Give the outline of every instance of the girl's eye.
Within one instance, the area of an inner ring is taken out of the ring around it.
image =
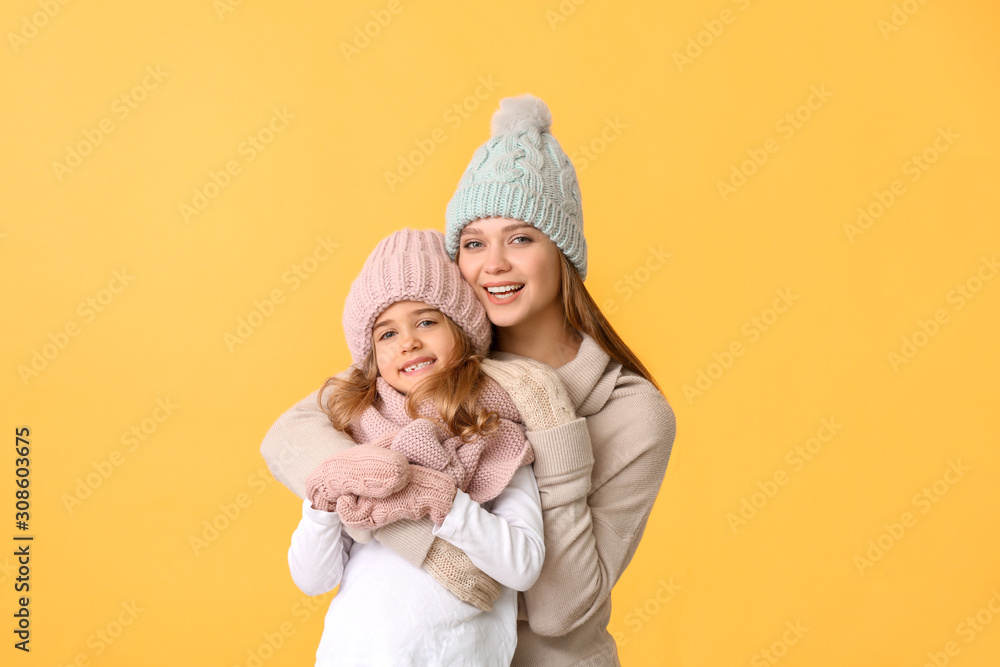
[[[378,340],[385,340],[395,334],[395,332],[390,330],[391,331],[386,331],[384,332],[380,335]]]
[[[479,241],[469,240],[461,246],[465,249],[472,249],[478,247],[482,245]]]
[[[425,324],[430,325],[437,323],[433,320],[422,320],[416,324],[419,327]]]

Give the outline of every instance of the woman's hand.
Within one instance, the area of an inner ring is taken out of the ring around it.
[[[544,430],[568,423],[576,419],[576,414],[568,393],[559,377],[552,368],[539,362],[525,359],[502,361],[484,359],[481,363],[484,372],[499,384],[508,393],[520,412],[522,420],[529,431]]]
[[[405,487],[410,482],[411,472],[409,463],[403,454],[374,445],[363,443],[331,456],[321,463],[306,480],[306,496],[316,510],[335,511],[338,498],[345,494],[355,494],[378,498],[388,497]]]
[[[501,588],[498,582],[475,566],[464,551],[442,539],[435,537],[422,567],[437,581],[459,599],[483,611],[492,611],[493,604],[500,594]]]

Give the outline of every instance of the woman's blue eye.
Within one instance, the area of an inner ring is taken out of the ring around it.
[[[463,245],[462,247],[466,249],[470,249],[476,246],[481,245],[482,245],[480,242],[476,241],[469,241],[464,244]]]
[[[519,241],[523,240],[529,242],[533,240],[530,236],[518,236],[511,240],[515,241]]]

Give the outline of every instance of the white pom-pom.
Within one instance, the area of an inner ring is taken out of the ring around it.
[[[534,128],[541,133],[548,132],[552,121],[551,114],[545,103],[540,99],[529,94],[505,98],[500,101],[500,109],[492,115],[491,132],[494,137],[503,134]]]

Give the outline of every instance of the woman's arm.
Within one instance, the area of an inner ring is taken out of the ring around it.
[[[302,499],[306,498],[306,479],[326,458],[355,444],[350,436],[333,428],[329,418],[317,403],[318,389],[300,401],[279,417],[266,434],[261,445],[261,453],[274,477]],[[346,376],[346,371],[338,377]]]
[[[512,396],[529,430],[526,434],[535,454],[534,468],[542,503],[546,558],[537,583],[523,594],[530,628],[539,635],[562,636],[583,624],[599,610],[634,553],[663,479],[675,433],[674,413],[662,395],[644,379],[632,374],[618,374],[610,397],[598,411],[586,418],[577,418],[564,386],[553,369],[532,360],[520,359],[509,361],[484,360],[483,369]]]
[[[353,541],[343,530],[337,514],[313,509],[307,501],[303,501],[303,517],[293,534],[288,554],[288,560],[292,579],[301,590],[308,595],[320,595],[334,589],[340,583]]]
[[[622,376],[604,408],[587,419],[581,419],[543,431],[527,432],[536,456],[534,467],[541,495],[547,554],[539,580],[524,596],[530,629],[541,635],[559,636],[574,630],[597,612],[633,556],[664,477],[675,432],[674,413],[660,393],[636,376]],[[592,447],[591,437],[599,446]]]
[[[501,584],[519,591],[529,590],[539,576],[545,556],[542,521],[542,513],[538,487],[530,466],[522,466],[514,474],[509,484],[494,500],[489,512],[459,489],[450,511],[441,525],[435,527],[434,534],[463,550],[474,564]]]

